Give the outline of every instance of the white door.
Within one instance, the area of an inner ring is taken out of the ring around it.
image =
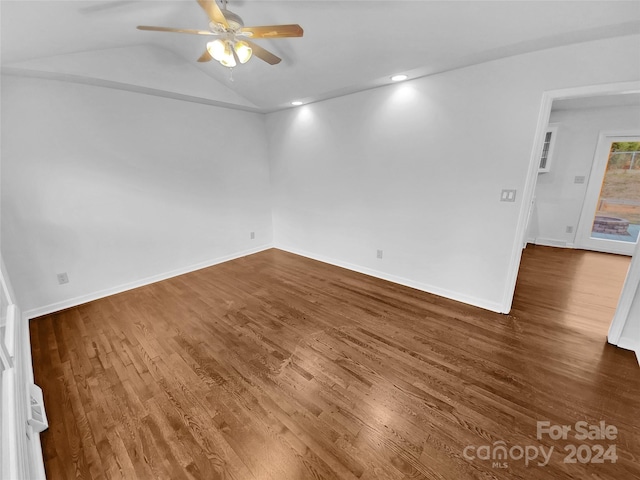
[[[578,248],[632,256],[640,231],[640,132],[624,133],[602,133],[599,138],[579,224],[575,244]]]

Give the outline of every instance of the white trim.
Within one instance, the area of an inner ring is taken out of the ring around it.
[[[483,299],[465,295],[460,293],[397,276],[385,273],[380,271],[319,255],[276,243],[274,248],[332,265],[336,266],[401,285],[409,287],[432,294],[464,303],[491,311],[500,313],[501,304],[497,302],[490,302]]]
[[[15,348],[13,368],[2,372],[3,387],[2,392],[2,455],[2,478],[29,479],[33,477],[29,472],[31,468],[33,456],[29,451],[28,440],[26,433],[27,429],[26,418],[29,401],[27,394],[27,386],[34,376],[27,370],[31,364],[31,347],[28,335],[28,325],[21,315],[20,310],[12,304],[11,321],[14,325],[12,335]]]
[[[46,480],[46,476],[41,442],[40,433],[32,433],[29,438],[29,449],[31,453],[29,458],[30,460],[29,471],[31,476],[31,480]],[[31,428],[29,425],[27,428]]]
[[[256,253],[273,248],[271,243],[262,246],[209,260],[178,269],[148,277],[128,283],[51,304],[33,309],[24,312],[24,316],[28,319],[34,318],[52,313],[123,292],[181,275]]]
[[[31,463],[31,454],[28,450],[27,425],[27,411],[30,401],[28,394],[29,385],[33,382],[32,360],[30,336],[28,323],[22,315],[20,310],[17,306],[15,317],[16,323],[15,334],[16,352],[14,356],[16,377],[15,381],[16,397],[16,407],[15,414],[17,426],[18,438],[18,458],[20,463],[19,467],[24,474],[18,478],[31,478],[29,471]]]
[[[16,388],[18,389],[17,402],[25,402],[16,412],[20,429],[20,435],[23,440],[19,447],[22,468],[26,473],[22,478],[33,480],[46,480],[43,455],[40,436],[28,422],[28,409],[30,409],[30,391],[34,384],[33,365],[29,325],[28,320],[18,310],[17,321],[18,319],[17,353],[21,358],[16,357]],[[43,405],[43,414],[46,419],[46,412]]]
[[[632,350],[630,351],[636,352],[640,351],[639,347],[638,342],[633,339],[626,337],[621,337],[618,341],[618,342],[616,346],[623,349],[628,350]]]
[[[4,342],[9,356],[15,359],[16,351],[16,329],[19,322],[19,317],[18,319],[19,312],[16,305],[12,304],[7,307],[7,314],[5,328],[5,337]]]
[[[633,247],[635,245],[630,242],[619,241],[615,240],[597,239],[598,240],[602,240],[602,242],[609,242],[596,245],[589,246],[585,245],[575,246],[576,249],[586,250],[619,255],[623,255],[629,257],[633,256],[629,251],[629,246]]]
[[[0,455],[0,474],[1,478],[12,479],[24,478],[20,470],[18,433],[16,413],[16,373],[15,368],[2,372],[1,376],[2,386],[2,398],[0,399],[2,403],[2,430],[0,433],[2,436],[2,451]]]
[[[0,342],[0,372],[3,370],[7,370],[13,368],[14,364],[13,360],[6,347],[5,342]]]
[[[23,336],[22,344],[24,348],[22,363],[22,377],[24,381],[21,386],[23,391],[24,407],[20,413],[24,422],[26,440],[24,446],[27,464],[26,469],[31,480],[46,480],[40,433],[49,428],[48,421],[41,388],[34,383],[32,355],[29,326],[28,320],[23,320],[21,325]],[[34,418],[34,408],[38,410],[38,417]]]
[[[0,257],[0,279],[1,287],[3,290],[5,297],[8,301],[9,305],[10,304],[16,303],[15,295],[11,284],[9,279],[5,264],[1,256]]]
[[[611,323],[608,334],[608,342],[619,346],[620,338],[626,322],[635,296],[639,294],[640,286],[640,241],[636,244],[635,249],[623,287],[614,316]],[[640,344],[636,347],[640,350]]]
[[[574,249],[574,243],[569,243],[563,240],[559,240],[550,238],[540,237],[536,237],[533,241],[528,243],[533,243],[536,245],[556,247]]]
[[[523,190],[518,222],[511,254],[510,266],[506,278],[502,304],[500,310],[503,314],[511,311],[522,254],[522,246],[526,238],[529,211],[535,191],[535,187],[538,175],[539,160],[543,137],[548,124],[553,101],[565,98],[600,95],[628,93],[640,91],[640,81],[627,82],[569,88],[544,92],[542,98],[532,152],[530,156],[529,169]]]

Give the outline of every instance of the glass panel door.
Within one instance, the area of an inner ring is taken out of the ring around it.
[[[637,241],[640,230],[640,142],[632,142],[611,142],[607,164],[601,187],[591,230],[591,238],[633,243]]]
[[[586,191],[574,246],[578,248],[632,256],[639,235],[640,221],[640,132],[600,133],[595,151],[593,164]]]

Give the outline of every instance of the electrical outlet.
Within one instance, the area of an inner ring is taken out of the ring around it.
[[[573,228],[575,227],[571,226],[566,226],[566,233],[573,233]]]
[[[383,250],[377,250],[377,257],[378,259],[382,259],[383,257]]]
[[[577,184],[584,184],[585,182],[585,176],[575,176],[574,179],[574,183]]]
[[[255,232],[250,232],[250,239],[255,239]]]
[[[57,274],[57,280],[60,285],[69,283],[69,281],[68,276],[66,272],[61,273]]]
[[[507,189],[503,189],[501,193],[500,201],[503,202],[515,202],[516,196],[516,190]]]

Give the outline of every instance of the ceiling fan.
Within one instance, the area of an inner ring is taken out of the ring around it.
[[[197,0],[210,19],[209,30],[186,29],[154,26],[137,26],[140,30],[181,33],[219,37],[218,39],[208,42],[204,53],[198,58],[198,62],[206,62],[214,59],[220,62],[225,67],[233,68],[239,63],[244,65],[253,55],[272,65],[278,64],[281,59],[269,51],[254,43],[249,39],[264,38],[303,37],[303,30],[298,24],[263,26],[245,27],[242,19],[236,14],[227,9],[227,1],[225,0],[222,10],[217,4],[215,0]]]

